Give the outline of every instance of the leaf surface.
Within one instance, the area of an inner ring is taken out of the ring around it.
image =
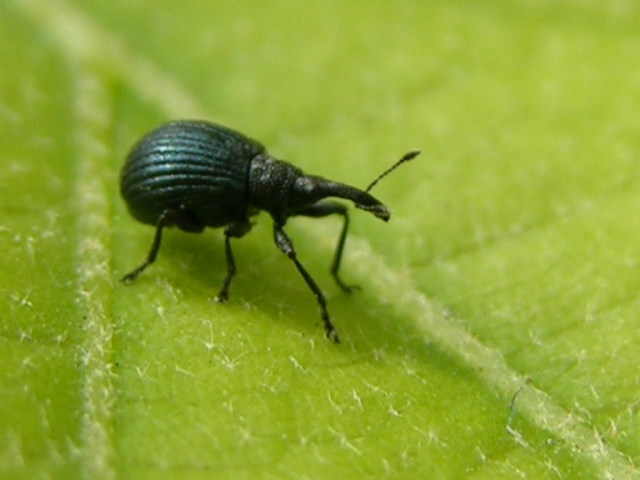
[[[289,478],[621,479],[638,477],[640,366],[637,322],[640,248],[637,80],[640,74],[639,10],[633,2],[334,2],[102,2],[87,0],[6,0],[0,4],[0,149],[0,245],[4,251],[0,266],[0,479]],[[226,306],[212,302],[225,272],[221,231],[192,235],[168,230],[157,262],[130,287],[116,280],[144,259],[154,231],[131,220],[118,193],[118,171],[129,146],[148,129],[168,119],[199,117],[221,122],[262,141],[274,155],[313,173],[363,187],[408,149],[421,148],[423,155],[384,180],[373,192],[394,212],[389,226],[355,209],[342,274],[362,290],[345,296],[327,273],[340,226],[339,219],[292,219],[287,226],[304,264],[324,290],[343,344],[325,341],[315,301],[291,263],[273,246],[268,216],[260,215],[251,234],[233,244],[239,271]]]

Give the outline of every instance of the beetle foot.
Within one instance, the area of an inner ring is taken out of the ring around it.
[[[120,281],[124,283],[125,284],[130,284],[134,282],[135,281],[142,270],[140,269],[136,269],[121,277]]]
[[[341,343],[340,342],[337,330],[332,326],[326,328],[326,337],[330,340],[337,344]]]
[[[360,290],[360,286],[356,284],[348,284],[343,281],[339,276],[335,275],[334,274],[334,278],[336,282],[341,289],[342,290],[347,293],[352,293],[357,290]]]
[[[228,292],[226,291],[220,291],[213,300],[217,303],[226,303],[228,299]]]
[[[348,284],[339,284],[340,288],[345,292],[350,294],[352,292],[361,290],[360,286],[356,284],[346,285]]]

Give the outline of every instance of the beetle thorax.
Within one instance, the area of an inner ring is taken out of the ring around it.
[[[297,179],[304,175],[300,169],[286,162],[274,158],[266,154],[261,154],[253,158],[249,171],[248,184],[249,202],[259,209],[268,211],[275,217],[286,217],[289,209],[289,198],[291,190]]]

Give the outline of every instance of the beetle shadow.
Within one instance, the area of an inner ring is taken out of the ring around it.
[[[310,267],[310,272],[326,296],[333,322],[340,334],[342,344],[336,347],[335,366],[377,361],[380,356],[405,358],[409,356],[459,376],[464,375],[476,376],[474,372],[455,357],[425,339],[425,334],[417,329],[413,320],[398,312],[392,301],[387,303],[376,297],[374,292],[367,290],[366,285],[352,293],[343,292],[335,283],[328,271],[333,252],[327,250],[325,270]],[[232,282],[228,305],[251,305],[268,317],[287,324],[307,337],[316,337],[318,342],[330,342],[325,337],[316,299],[292,263],[275,246],[270,239],[265,243],[265,231],[248,237],[231,240],[238,272]],[[209,299],[213,299],[219,290],[226,272],[223,235],[221,230],[206,231],[203,235],[194,235],[172,230],[165,238],[160,255],[165,261],[177,265],[169,268],[173,271],[181,270],[180,277],[205,292],[210,292]],[[300,261],[305,265],[305,258],[312,258],[313,252],[308,248],[298,248]],[[346,281],[357,284],[366,280],[349,274],[348,267],[342,272]],[[169,277],[174,273],[165,273]]]

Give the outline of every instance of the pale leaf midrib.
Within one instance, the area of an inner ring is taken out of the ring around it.
[[[77,146],[78,171],[75,186],[77,213],[77,234],[79,239],[77,254],[78,293],[83,335],[83,340],[79,345],[79,357],[84,371],[81,392],[83,405],[81,433],[81,465],[83,478],[95,480],[111,480],[116,478],[114,459],[112,431],[114,393],[112,365],[112,345],[113,329],[110,312],[110,301],[112,288],[110,230],[108,197],[105,182],[108,178],[109,150],[105,142],[111,122],[108,91],[103,79],[84,64],[76,64],[76,94],[74,136],[74,142]]]

